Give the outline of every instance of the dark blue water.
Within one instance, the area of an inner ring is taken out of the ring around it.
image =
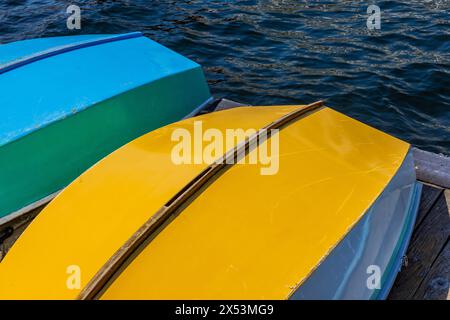
[[[189,1],[106,1],[0,0],[0,43],[36,37],[90,33],[120,33],[132,31],[142,31],[149,37],[202,64],[215,97],[226,97],[247,103],[264,105],[306,103],[324,98],[329,106],[403,139],[423,149],[450,154],[450,0],[374,1],[381,9],[381,30],[369,31],[366,26],[368,1],[300,1],[296,0],[222,1],[193,0]],[[66,28],[66,7],[70,4],[79,4],[82,10],[82,30],[72,32]]]

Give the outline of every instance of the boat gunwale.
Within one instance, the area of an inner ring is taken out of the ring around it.
[[[410,197],[409,205],[406,210],[407,210],[406,218],[402,227],[397,244],[381,277],[381,288],[374,290],[368,300],[385,300],[396,278],[401,262],[401,258],[406,252],[411,237],[418,211],[418,207],[420,202],[422,190],[422,183],[415,178]],[[346,239],[358,226],[376,204],[383,196],[387,187],[391,184],[399,173],[408,156],[414,157],[410,146],[405,156],[399,167],[388,181],[385,187],[381,192],[363,213],[348,229],[336,243],[328,250],[314,267],[295,287],[289,294],[286,300],[296,300],[295,295],[301,290],[301,286],[313,276],[313,275],[331,255],[333,251],[341,245]]]
[[[373,205],[381,196],[384,190],[384,187],[380,192],[357,219],[355,220],[335,243],[322,257],[318,262],[303,279],[301,279],[294,289],[292,289],[287,298],[289,300],[298,291],[301,286],[319,267],[328,257],[335,248],[339,246],[339,245],[345,238],[358,224],[363,218],[367,212]],[[399,171],[404,160],[411,151],[411,146],[409,146],[408,150],[399,166],[386,184],[386,186],[390,184]]]

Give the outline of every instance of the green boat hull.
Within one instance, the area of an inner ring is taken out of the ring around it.
[[[83,172],[105,156],[121,146],[147,132],[183,118],[211,97],[200,67],[160,79],[96,104],[82,111],[50,124],[31,133],[0,147],[0,216],[0,223],[6,221],[21,209],[49,196],[62,189]]]

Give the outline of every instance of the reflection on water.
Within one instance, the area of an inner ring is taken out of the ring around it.
[[[67,31],[65,9],[72,1],[40,0],[3,0],[0,4],[0,43],[35,37],[89,33],[120,33],[132,31],[142,31],[151,38],[187,56],[203,65],[214,95],[254,104],[281,104],[304,103],[324,99],[332,107],[427,150],[450,154],[450,0],[376,1],[381,10],[381,30],[369,31],[366,26],[366,1],[306,1],[290,0],[228,1],[195,0],[189,1],[125,1],[79,1],[82,11],[82,31]]]

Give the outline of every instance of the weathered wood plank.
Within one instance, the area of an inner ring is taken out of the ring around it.
[[[446,300],[448,297],[450,285],[450,242],[447,242],[443,250],[433,264],[429,272],[412,298],[419,300]]]
[[[417,229],[415,230],[407,253],[409,264],[399,274],[389,296],[389,299],[412,299],[418,288],[431,269],[433,263],[437,258],[447,241],[450,234],[450,218],[449,214],[450,200],[450,190],[447,190],[441,194],[436,202]]]
[[[425,184],[423,186],[421,198],[416,220],[415,227],[419,226],[434,204],[443,191],[443,189]]]
[[[426,182],[446,188],[450,188],[450,157],[441,154],[437,154],[429,152],[415,148],[412,149],[416,168],[416,174],[418,180]]]

